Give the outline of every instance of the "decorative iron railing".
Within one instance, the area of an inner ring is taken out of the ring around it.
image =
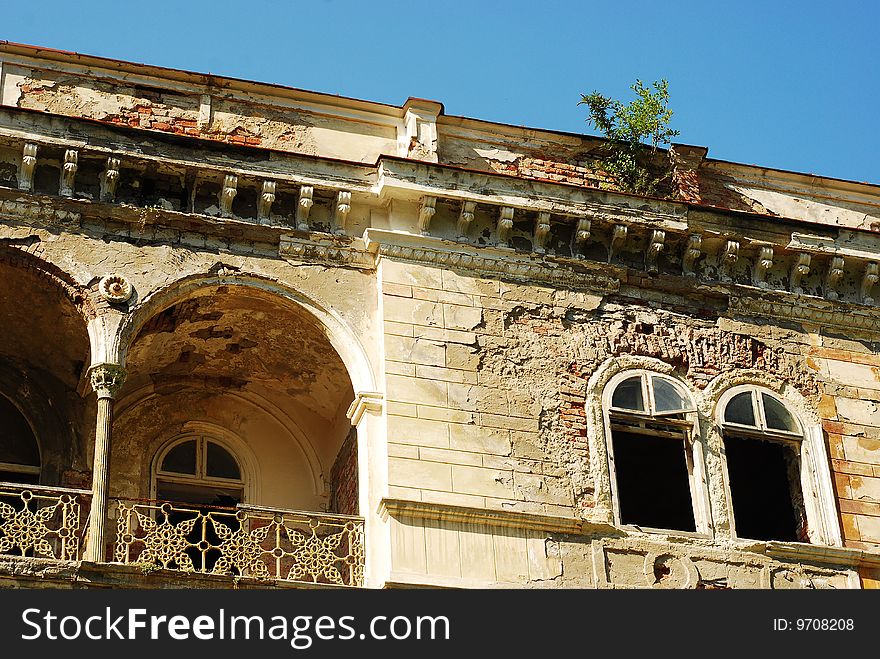
[[[146,500],[117,500],[110,518],[115,518],[117,528],[114,555],[115,562],[191,572],[350,586],[363,586],[364,546],[363,518],[240,505],[234,508],[211,507]]]
[[[85,516],[88,511],[87,502],[92,493],[87,490],[0,482],[0,554],[7,554],[65,560],[79,560],[83,536],[87,527]]]

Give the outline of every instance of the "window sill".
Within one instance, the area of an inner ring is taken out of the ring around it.
[[[632,524],[618,524],[619,528],[630,534],[636,533],[655,536],[659,535],[669,537],[678,537],[692,539],[697,539],[714,540],[713,535],[709,533],[664,529],[640,526]]]

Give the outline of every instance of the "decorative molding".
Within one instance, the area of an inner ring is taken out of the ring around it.
[[[343,234],[347,232],[348,228],[347,223],[351,208],[351,204],[352,192],[341,190],[337,194],[334,212],[334,218],[335,232],[339,234]]]
[[[296,228],[300,231],[309,231],[309,217],[311,209],[314,204],[313,196],[314,190],[313,186],[303,185],[300,189],[296,217]]]
[[[268,223],[270,219],[272,206],[276,199],[276,182],[272,180],[264,180],[258,202],[257,220],[261,223]]]
[[[591,232],[592,222],[590,218],[578,218],[578,221],[574,236],[574,247],[571,249],[576,258],[581,259],[585,258],[582,251],[591,236]]]
[[[116,304],[121,304],[130,300],[133,294],[133,288],[130,282],[124,276],[117,274],[109,274],[102,278],[98,285],[98,289],[102,297],[109,302]]]
[[[772,246],[765,246],[760,247],[753,268],[752,280],[754,285],[761,288],[769,288],[769,284],[767,281],[767,276],[769,271],[773,266],[774,251]]]
[[[536,253],[543,254],[546,252],[545,246],[551,228],[550,221],[551,216],[549,212],[540,212],[537,217],[533,237],[533,249]]]
[[[116,191],[120,176],[120,168],[121,162],[119,158],[113,157],[108,157],[106,164],[105,170],[100,176],[100,197],[101,201],[111,203],[115,200]]]
[[[690,234],[683,258],[683,274],[688,277],[696,277],[696,260],[702,255],[702,236],[699,234]]]
[[[89,370],[89,376],[92,389],[96,392],[99,398],[109,398],[113,399],[116,397],[123,385],[126,377],[126,371],[122,366],[114,364],[105,363],[92,366]]]
[[[308,262],[315,262],[330,265],[353,267],[358,269],[371,270],[375,268],[375,256],[364,249],[362,240],[356,239],[349,241],[339,238],[320,239],[312,240],[299,238],[288,234],[284,234],[280,237],[279,248],[279,255],[283,257]]]
[[[614,224],[609,246],[608,257],[608,263],[610,264],[616,255],[625,243],[628,232],[627,226],[623,224]]]
[[[659,271],[658,259],[665,246],[664,242],[666,235],[665,231],[661,230],[653,230],[651,235],[650,242],[646,251],[645,260],[646,271],[650,274],[657,274]]]
[[[733,271],[739,257],[740,243],[738,240],[728,240],[725,245],[721,259],[721,280],[729,282],[733,280]]]
[[[233,217],[232,207],[233,201],[237,193],[238,177],[232,174],[227,174],[224,178],[223,186],[219,194],[219,198],[220,214],[224,217]]]
[[[860,288],[860,298],[862,303],[866,305],[873,305],[875,301],[872,295],[872,290],[874,286],[880,279],[880,267],[877,262],[869,262],[866,265]]]
[[[533,530],[544,532],[573,534],[622,535],[621,530],[609,524],[593,522],[580,518],[511,511],[499,509],[478,508],[446,504],[386,498],[380,502],[379,513],[383,519],[405,517],[428,520],[440,520],[462,524],[485,525],[493,527]]]
[[[813,299],[800,297],[796,300],[773,301],[748,297],[730,296],[729,311],[734,314],[751,315],[772,317],[825,326],[837,326],[872,331],[880,331],[880,313],[873,313],[860,308],[841,308],[819,298]]]
[[[830,300],[835,301],[839,299],[839,294],[836,288],[843,277],[845,263],[843,258],[839,256],[835,256],[831,258],[825,280],[824,294]]]
[[[461,207],[461,209],[457,223],[458,239],[460,242],[464,242],[468,241],[468,234],[469,228],[475,216],[476,202],[470,201],[463,201]]]
[[[776,541],[767,541],[763,552],[771,557],[788,561],[803,562],[842,566],[861,566],[875,568],[880,567],[880,552],[844,547],[838,547],[800,543],[791,543]]]
[[[429,235],[429,229],[431,220],[435,214],[436,210],[436,204],[437,198],[433,196],[426,196],[422,198],[419,213],[418,225],[421,235]]]
[[[496,228],[496,235],[497,245],[505,247],[508,243],[513,227],[513,220],[515,212],[515,208],[507,206],[501,206],[499,210],[499,215]]]
[[[493,248],[478,248],[434,237],[427,238],[385,230],[370,228],[365,233],[367,248],[380,256],[444,268],[456,268],[475,272],[478,276],[542,282],[605,293],[617,292],[621,282],[598,269],[581,271],[572,267],[579,264],[572,259],[567,263],[543,258],[529,257],[521,258],[500,247],[493,253]]]
[[[66,149],[64,157],[64,162],[60,180],[59,195],[65,197],[70,197],[74,195],[75,182],[75,178],[78,167],[78,151],[74,149]]]
[[[34,173],[37,160],[38,145],[34,143],[25,143],[23,149],[23,154],[18,173],[18,186],[20,190],[28,192],[32,190]]]
[[[50,204],[33,201],[20,201],[4,200],[0,205],[0,215],[13,220],[20,220],[24,218],[45,222],[51,224],[78,225],[82,214],[55,208]]]
[[[790,276],[789,290],[793,293],[798,294],[803,294],[803,289],[801,286],[802,279],[808,275],[810,271],[811,255],[807,253],[799,253],[795,259],[791,269]]]
[[[382,411],[384,403],[384,394],[380,392],[366,391],[360,391],[355,393],[355,397],[345,414],[350,421],[352,426],[357,426],[362,418],[364,413],[368,411],[378,413]]]

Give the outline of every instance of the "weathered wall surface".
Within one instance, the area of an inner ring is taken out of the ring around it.
[[[654,358],[672,366],[691,386],[695,396],[721,374],[758,371],[794,386],[822,419],[836,474],[846,547],[880,548],[880,536],[876,531],[876,486],[872,464],[876,464],[878,431],[876,347],[869,339],[854,342],[861,354],[816,346],[839,346],[846,342],[828,331],[793,328],[713,316],[711,309],[700,310],[696,301],[665,296],[661,309],[636,298],[612,297],[472,277],[468,274],[385,259],[381,266],[387,383],[390,498],[434,504],[594,519],[596,477],[591,463],[586,384],[598,366],[609,358],[632,355]],[[457,529],[441,542],[442,522],[421,522],[402,518],[394,523],[402,568],[463,579],[512,577],[507,568],[476,561],[478,528]],[[520,581],[544,580],[552,556],[543,551],[546,535],[534,530],[491,535],[496,558],[506,553],[495,545],[511,541],[525,567],[517,572]],[[730,536],[729,505],[724,493],[724,475],[718,447],[708,446],[706,458],[715,537],[720,540]],[[432,542],[453,543],[444,554],[431,556]],[[700,415],[703,428],[713,427],[714,419]],[[827,361],[846,354],[853,362]]]
[[[6,105],[64,116],[85,118],[108,123],[235,144],[370,163],[375,162],[380,153],[395,153],[397,132],[395,125],[372,124],[332,116],[332,111],[323,113],[294,107],[280,107],[235,97],[224,91],[207,89],[199,91],[163,88],[132,82],[121,85],[115,80],[7,64],[4,71],[4,86],[0,100]]]

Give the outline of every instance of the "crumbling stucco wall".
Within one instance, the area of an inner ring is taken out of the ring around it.
[[[351,120],[318,111],[260,103],[258,99],[238,98],[224,91],[207,89],[202,93],[192,90],[131,82],[121,84],[115,80],[49,70],[7,65],[4,71],[4,85],[0,99],[6,105],[64,116],[85,118],[108,123],[235,144],[370,163],[375,162],[380,153],[395,153],[397,135],[396,126]]]

